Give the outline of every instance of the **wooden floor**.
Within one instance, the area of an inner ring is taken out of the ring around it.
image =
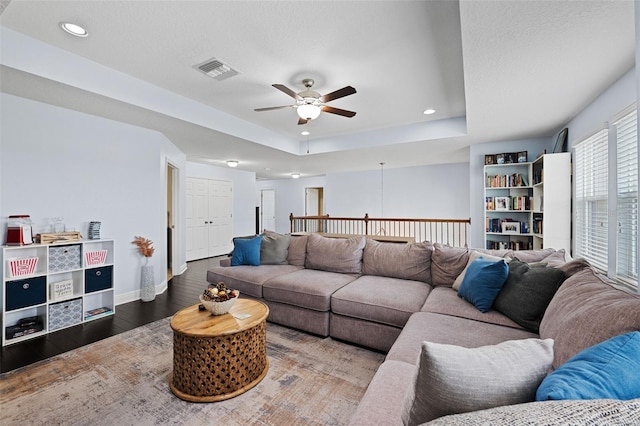
[[[116,306],[115,315],[58,331],[40,337],[3,347],[0,358],[0,372],[3,373],[59,354],[135,328],[145,324],[171,316],[181,309],[198,302],[198,296],[207,287],[206,276],[206,270],[210,267],[219,265],[219,258],[211,258],[197,261],[189,262],[187,271],[181,275],[173,277],[169,282],[167,291],[157,296],[155,300],[151,302],[136,301]]]

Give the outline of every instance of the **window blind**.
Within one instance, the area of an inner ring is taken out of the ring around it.
[[[607,270],[608,257],[607,253],[608,245],[608,179],[608,134],[607,129],[602,129],[576,146],[575,151],[575,198],[574,215],[575,237],[575,253],[577,257],[584,257],[595,267],[605,271]]]
[[[637,285],[638,279],[637,261],[638,253],[638,157],[637,130],[637,114],[635,109],[614,122],[616,128],[617,158],[617,251],[616,256],[617,260],[616,270],[617,278]]]

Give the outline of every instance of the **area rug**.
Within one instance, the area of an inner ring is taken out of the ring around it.
[[[232,399],[213,403],[198,403],[186,402],[174,396],[169,387],[169,377],[172,370],[173,352],[172,331],[167,318],[14,371],[0,375],[0,425],[46,424],[51,425],[145,425],[172,424],[205,425],[339,425],[347,423],[385,355],[327,338],[322,338],[269,323],[267,327],[267,353],[270,365],[267,375],[256,387]]]

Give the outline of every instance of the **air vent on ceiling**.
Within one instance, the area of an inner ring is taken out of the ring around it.
[[[239,72],[216,58],[213,58],[203,63],[193,67],[197,69],[209,76],[214,78],[218,80],[223,80],[234,76],[238,74]]]

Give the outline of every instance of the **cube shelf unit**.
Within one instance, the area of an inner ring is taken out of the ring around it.
[[[115,304],[113,276],[114,256],[114,241],[109,239],[93,240],[69,241],[58,244],[35,244],[20,246],[2,246],[2,289],[1,293],[2,319],[2,345],[4,346],[22,341],[85,322],[115,314]]]
[[[532,162],[490,165],[484,166],[485,188],[485,247],[492,249],[539,249],[547,247],[570,251],[571,209],[571,153],[555,153],[542,155]]]

